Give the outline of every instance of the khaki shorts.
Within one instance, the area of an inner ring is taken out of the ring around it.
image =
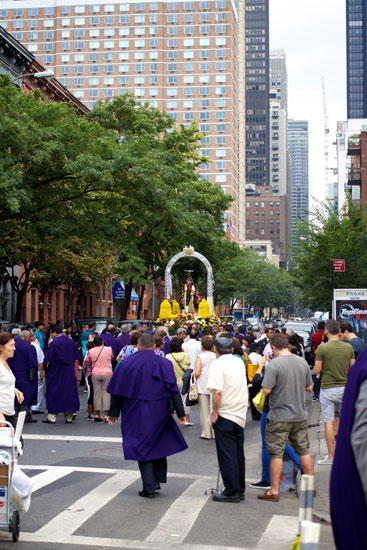
[[[266,436],[265,434],[266,445],[270,458],[283,458],[284,451],[288,438],[295,451],[300,457],[309,454],[308,424],[306,420],[295,422],[281,422],[269,420],[268,419],[266,427]]]

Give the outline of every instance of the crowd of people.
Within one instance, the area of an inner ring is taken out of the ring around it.
[[[262,477],[249,487],[263,490],[258,499],[278,502],[284,453],[293,462],[301,473],[313,474],[313,464],[309,449],[306,401],[306,392],[313,392],[313,399],[319,399],[324,420],[328,455],[318,461],[319,466],[333,463],[340,408],[349,371],[364,345],[348,324],[331,320],[318,323],[318,329],[312,336],[312,353],[307,356],[302,338],[292,330],[274,328],[272,323],[257,334],[244,326],[220,325],[212,327],[211,334],[204,335],[194,322],[188,331],[180,327],[174,335],[169,335],[168,326],[160,325],[153,328],[148,323],[136,325],[127,322],[118,330],[112,322],[99,335],[93,322],[83,326],[79,333],[74,325],[64,325],[61,321],[47,329],[41,322],[21,330],[13,325],[2,326],[0,334],[0,417],[14,424],[17,411],[26,408],[26,422],[37,422],[35,415],[44,414],[43,423],[56,424],[58,413],[63,413],[67,423],[72,423],[79,409],[78,382],[88,393],[88,419],[98,422],[115,423],[121,411],[124,458],[138,461],[143,482],[142,497],[153,498],[167,476],[167,456],[188,448],[183,436],[185,429],[194,425],[190,415],[192,405],[199,403],[201,440],[215,440],[219,466],[225,490],[212,496],[214,500],[222,502],[239,502],[245,498],[244,430],[249,407],[253,421],[259,421],[262,465]],[[252,401],[264,393],[260,406]],[[197,395],[190,398],[192,384]],[[42,409],[45,396],[47,415]],[[178,422],[173,419],[173,410],[177,413]]]

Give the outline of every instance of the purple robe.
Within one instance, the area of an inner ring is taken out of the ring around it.
[[[121,427],[125,460],[149,461],[165,457],[187,449],[187,445],[171,413],[170,398],[177,393],[178,389],[172,363],[164,358],[157,356],[153,350],[141,350],[121,362],[111,379],[107,388],[108,393],[124,397],[121,412]]]
[[[61,334],[54,339],[49,346],[44,359],[44,365],[48,364],[47,373],[46,406],[49,414],[56,414],[66,412],[75,412],[79,410],[79,400],[77,387],[77,383],[75,377],[75,363],[79,358],[79,354],[77,346],[73,340]]]
[[[121,333],[116,340],[117,343],[119,347],[119,353],[124,346],[130,345],[131,338],[130,334],[127,334]]]
[[[105,345],[112,348],[113,356],[115,361],[120,351],[118,342],[117,342],[116,338],[109,333],[105,333],[100,335]]]
[[[343,399],[337,440],[330,481],[330,507],[335,544],[338,550],[367,550],[367,506],[362,484],[355,460],[351,442],[351,437],[355,414],[355,405],[358,397],[360,385],[367,379],[367,350],[364,350],[359,356],[355,364],[350,369]]]
[[[165,356],[169,354],[170,352],[170,338],[167,336],[165,336],[164,339],[164,346],[162,351],[164,352]]]
[[[23,405],[28,407],[37,403],[37,388],[38,382],[37,371],[34,381],[30,383],[30,370],[32,366],[38,368],[37,354],[34,346],[23,340],[15,337],[15,352],[13,358],[8,359],[8,364],[15,377],[15,387],[23,393],[24,397]]]

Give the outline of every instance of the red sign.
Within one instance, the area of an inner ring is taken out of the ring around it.
[[[345,272],[345,260],[343,259],[334,259],[332,260],[333,264],[333,271],[336,272]]]

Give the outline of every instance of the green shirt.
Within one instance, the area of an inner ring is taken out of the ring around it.
[[[332,340],[327,343],[319,345],[316,354],[316,359],[322,361],[322,366],[321,389],[325,389],[339,387],[343,387],[346,385],[351,359],[354,359],[354,351],[351,345],[345,342],[338,340]]]

